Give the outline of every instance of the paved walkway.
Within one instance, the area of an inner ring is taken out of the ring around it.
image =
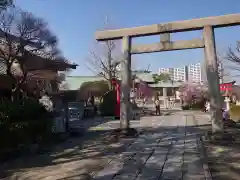
[[[152,180],[165,179],[172,180],[177,179],[202,180],[209,179],[210,175],[207,166],[204,162],[204,156],[202,146],[200,139],[200,129],[192,126],[198,125],[202,125],[208,122],[206,115],[204,119],[199,119],[200,122],[196,122],[196,117],[204,117],[204,115],[195,115],[191,113],[178,113],[172,116],[148,118],[142,119],[142,123],[147,123],[143,126],[149,125],[155,129],[149,129],[137,139],[134,143],[130,144],[126,150],[120,154],[99,172],[93,176],[94,179],[99,180],[116,180],[120,179],[137,180]],[[145,121],[152,121],[151,125]]]
[[[208,167],[204,160],[203,147],[200,139],[200,135],[202,131],[201,127],[195,127],[198,125],[209,124],[208,120],[208,116],[200,113],[190,112],[177,112],[172,115],[164,116],[143,117],[140,121],[132,121],[132,126],[141,129],[143,133],[136,139],[124,139],[119,142],[113,141],[107,138],[100,138],[104,133],[97,134],[94,139],[84,140],[84,144],[80,145],[82,140],[76,139],[69,142],[69,145],[53,153],[41,155],[27,159],[20,159],[8,166],[5,164],[4,169],[8,169],[8,173],[12,174],[1,179],[17,179],[21,180],[30,179],[52,180],[69,179],[119,180],[117,179],[140,180],[150,180],[167,179],[172,180],[177,179],[190,180],[196,180],[209,179]],[[118,127],[119,121],[112,121],[97,126],[96,129],[106,130]]]

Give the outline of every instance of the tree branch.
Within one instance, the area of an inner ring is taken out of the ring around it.
[[[232,47],[229,47],[228,49],[227,56],[226,58],[230,61],[238,65],[240,65],[240,42],[239,40],[236,44],[236,51],[233,50]]]

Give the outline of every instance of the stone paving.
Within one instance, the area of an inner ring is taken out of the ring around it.
[[[180,113],[181,114],[160,118],[152,118],[152,122],[155,123],[155,130],[147,132],[139,136],[139,138],[117,157],[110,162],[104,169],[93,176],[93,179],[98,180],[116,180],[120,179],[137,180],[149,179],[150,180],[167,179],[171,180],[176,179],[183,179],[196,180],[209,179],[210,177],[209,171],[206,164],[204,164],[204,160],[200,138],[198,130],[192,127],[197,123],[194,120],[194,114],[185,115]],[[197,124],[200,125],[204,122],[202,122]]]
[[[63,148],[64,152],[53,152],[47,155],[46,154],[26,159],[20,159],[15,162],[10,165],[22,164],[14,168],[6,167],[12,174],[1,179],[16,179],[23,180],[27,179],[56,180],[71,179],[116,180],[122,179],[135,180],[155,180],[162,179],[175,180],[173,179],[194,180],[211,179],[209,173],[208,167],[204,160],[203,148],[200,137],[201,133],[200,127],[194,127],[197,125],[209,124],[209,120],[208,116],[201,113],[191,112],[182,112],[180,111],[168,116],[160,116],[144,117],[139,121],[132,121],[132,126],[144,132],[138,138],[134,139],[123,139],[118,142],[111,142],[107,137],[105,140],[97,140],[104,134],[97,135],[96,139],[85,140],[83,145],[76,146],[77,141],[83,140],[72,140],[72,146]],[[120,121],[111,121],[97,126],[97,129],[106,130],[118,127]],[[28,162],[34,164],[34,166],[27,166]]]

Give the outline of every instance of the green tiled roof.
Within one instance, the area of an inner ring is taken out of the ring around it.
[[[152,76],[152,74],[148,73],[139,73],[135,74],[137,77],[139,79],[146,82],[154,82],[154,80]]]
[[[68,90],[76,90],[80,88],[81,84],[85,83],[83,82],[95,81],[99,81],[104,80],[104,78],[99,76],[67,76],[64,82],[62,82],[62,86],[64,84],[66,84]],[[62,90],[61,86],[60,89],[61,90]]]

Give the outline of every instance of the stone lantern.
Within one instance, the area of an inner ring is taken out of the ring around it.
[[[230,99],[230,95],[229,91],[225,91],[227,92],[224,94],[225,99],[224,97],[224,101],[226,104],[226,111],[229,111],[230,109],[230,104],[231,100]]]

